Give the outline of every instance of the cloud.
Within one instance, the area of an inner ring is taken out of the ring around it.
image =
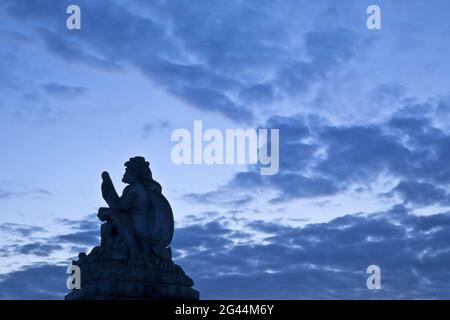
[[[66,270],[67,267],[63,266],[44,264],[35,264],[24,267],[20,270],[6,274],[0,275],[0,299],[5,300],[58,300],[63,299],[64,296],[68,291],[65,285],[67,277]]]
[[[340,28],[335,30],[319,32],[313,31],[305,35],[305,50],[310,59],[309,61],[295,60],[281,69],[274,83],[278,83],[287,93],[294,94],[307,91],[313,84],[325,81],[327,76],[330,71],[351,59],[355,54],[355,50],[358,46],[358,39],[357,34],[348,29]]]
[[[146,123],[143,127],[143,137],[146,138],[148,137],[156,131],[165,129],[169,127],[169,122],[165,121],[162,121],[158,122],[150,122]]]
[[[43,198],[44,197],[48,197],[52,195],[52,192],[49,191],[41,188],[33,189],[22,187],[19,188],[13,187],[8,188],[0,187],[0,199],[22,198],[27,197],[31,197],[37,199]]]
[[[77,220],[69,219],[65,218],[61,219],[56,219],[56,223],[62,224],[76,230],[87,231],[89,231],[98,230],[99,228],[100,223],[97,217],[97,213],[93,213],[88,215],[81,219]]]
[[[298,227],[274,220],[250,220],[243,218],[227,218],[216,213],[190,217],[176,230],[172,247],[175,259],[194,280],[203,299],[401,299],[446,299],[450,278],[449,271],[442,267],[450,262],[448,246],[450,239],[450,214],[446,212],[428,216],[418,216],[402,205],[397,205],[386,211],[369,214],[346,215],[325,223],[308,224]],[[42,264],[25,266],[21,270],[0,276],[0,297],[4,299],[61,299],[67,291],[64,286],[66,278],[64,267]],[[382,274],[382,289],[377,291],[367,290],[366,283],[367,278],[366,267],[374,264],[380,266]],[[87,244],[90,235],[85,233]]]
[[[445,289],[449,284],[448,270],[439,267],[449,263],[448,245],[450,222],[449,214],[445,213],[425,217],[413,215],[400,205],[388,211],[369,215],[349,215],[321,224],[310,224],[303,227],[294,227],[275,222],[253,221],[240,228],[245,232],[257,231],[266,235],[263,243],[254,242],[230,245],[232,238],[229,228],[220,223],[199,225],[177,230],[173,246],[187,254],[176,261],[195,279],[203,298],[216,299],[308,299],[312,298],[345,299],[387,298],[398,299],[423,298],[444,298],[448,296]],[[366,267],[373,264],[380,265],[382,272],[382,290],[376,292],[366,289]]]
[[[13,197],[17,195],[16,193],[15,193],[11,190],[4,189],[0,189],[0,199],[5,199]]]
[[[48,83],[43,86],[44,91],[49,95],[52,96],[60,97],[65,98],[74,98],[78,97],[86,92],[86,88],[79,86],[69,86],[57,83],[51,82],[53,83]]]
[[[237,173],[230,181],[217,189],[203,194],[187,194],[186,198],[199,203],[219,201],[224,204],[247,198],[249,203],[254,197],[254,192],[264,192],[269,203],[279,203],[297,199],[308,199],[336,195],[355,190],[370,190],[381,197],[398,195],[407,204],[418,206],[429,206],[434,205],[449,206],[448,193],[450,186],[450,136],[447,130],[435,121],[437,112],[442,112],[442,107],[448,99],[435,99],[422,103],[407,103],[398,111],[381,122],[366,125],[358,124],[350,125],[332,124],[326,118],[310,114],[297,114],[293,116],[271,116],[262,127],[279,129],[280,135],[279,147],[280,171],[274,176],[261,176],[259,165],[248,166],[247,171]],[[379,184],[379,178],[388,179],[392,182],[384,186]]]
[[[362,36],[349,29],[337,26],[333,29],[313,30],[304,27],[313,17],[304,12],[321,12],[332,4],[308,4],[309,10],[291,10],[299,4],[291,1],[282,4],[266,1],[264,6],[240,1],[202,1],[194,6],[183,1],[153,2],[132,1],[126,4],[119,1],[111,1],[107,4],[82,1],[78,4],[83,10],[83,26],[79,33],[68,33],[61,21],[61,14],[69,3],[58,1],[47,1],[41,6],[30,6],[23,0],[2,2],[5,12],[20,21],[27,20],[37,28],[36,32],[50,52],[68,61],[110,70],[120,70],[129,65],[136,67],[155,83],[192,106],[203,111],[215,112],[236,121],[250,122],[263,105],[269,105],[279,98],[292,97],[309,92],[311,88],[326,82],[329,73],[345,66],[355,55],[362,42]],[[297,21],[304,21],[305,25],[299,26]]]
[[[113,62],[100,58],[84,49],[79,47],[75,41],[70,41],[65,38],[61,38],[58,34],[50,30],[44,28],[40,28],[40,33],[46,47],[50,51],[61,58],[70,57],[70,61],[85,64],[89,66],[109,71],[116,71],[121,69],[118,65]]]
[[[275,187],[280,191],[280,195],[275,198],[271,199],[271,202],[281,202],[296,198],[311,198],[332,195],[336,194],[339,190],[337,186],[332,181],[317,177],[313,178],[304,176],[300,174],[292,174],[284,173],[286,174],[275,175],[270,181],[271,186]],[[292,186],[296,186],[293,189]]]
[[[18,251],[23,254],[33,254],[39,256],[49,256],[52,251],[54,251],[62,249],[62,246],[58,245],[52,245],[41,243],[37,242],[39,243],[28,244],[21,246]]]
[[[24,237],[28,237],[34,234],[34,233],[43,232],[46,230],[42,227],[23,224],[9,223],[2,223],[4,224],[0,224],[0,232],[10,233],[11,234],[15,234]]]
[[[1,29],[0,32],[0,39],[4,39],[8,41],[12,41],[16,43],[29,43],[33,42],[33,39],[22,33],[17,31]]]
[[[41,257],[48,257],[57,251],[63,249],[62,245],[54,244],[50,244],[42,242],[36,242],[34,243],[30,243],[22,245],[16,245],[18,244],[3,246],[5,247],[0,248],[1,256],[6,257],[11,257],[19,255],[33,255]]]
[[[34,255],[40,257],[55,257],[55,252],[59,255],[67,254],[68,250],[72,253],[74,249],[81,248],[92,247],[98,245],[100,241],[100,224],[95,214],[91,214],[80,220],[58,219],[55,221],[55,225],[61,227],[67,226],[70,227],[70,233],[65,233],[60,230],[59,234],[55,234],[42,227],[23,224],[9,223],[0,224],[0,236],[4,237],[5,241],[0,249],[0,255],[4,257],[15,258],[19,261],[21,256],[30,255]]]
[[[436,187],[431,184],[422,182],[406,181],[401,181],[391,192],[399,194],[406,204],[410,203],[419,206],[440,205],[445,206],[449,206],[450,202],[450,197],[446,191],[442,188]]]
[[[183,197],[186,200],[196,203],[220,204],[224,206],[228,206],[234,208],[240,208],[250,203],[253,199],[253,197],[249,195],[241,195],[243,196],[236,195],[232,198],[229,198],[228,191],[220,190],[202,193],[194,193],[184,194]]]
[[[77,246],[95,246],[99,244],[100,240],[100,227],[101,223],[98,219],[96,214],[91,214],[79,220],[63,219],[58,219],[57,222],[70,227],[72,232],[58,235],[51,239],[49,241],[60,242],[70,244]]]
[[[241,106],[237,105],[227,96],[219,92],[205,88],[185,87],[171,88],[171,92],[177,96],[182,98],[201,110],[206,111],[217,111],[234,120],[241,121],[247,121],[252,119],[252,114]]]
[[[94,246],[99,244],[100,238],[100,231],[98,230],[91,230],[87,231],[80,231],[57,236],[55,240],[67,242],[73,244],[89,245]]]

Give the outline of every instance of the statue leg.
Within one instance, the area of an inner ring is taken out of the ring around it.
[[[143,238],[142,241],[143,255],[145,263],[149,266],[152,267],[156,266],[158,261],[155,259],[152,248],[153,248],[153,244],[154,244],[151,239],[146,237],[147,238]]]
[[[101,248],[103,252],[106,252],[110,250],[113,244],[115,236],[115,232],[114,227],[111,222],[107,222],[101,225]]]
[[[111,221],[113,225],[121,236],[125,242],[129,250],[130,256],[133,258],[137,257],[138,251],[135,239],[133,230],[133,226],[130,222],[130,219],[125,214],[118,213],[111,215]]]

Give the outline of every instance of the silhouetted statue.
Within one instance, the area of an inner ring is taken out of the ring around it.
[[[129,253],[134,260],[141,252],[147,263],[152,263],[150,257],[154,255],[161,260],[171,259],[171,252],[168,248],[173,236],[174,226],[173,215],[170,205],[161,192],[161,185],[153,179],[149,164],[143,157],[134,157],[125,163],[126,169],[122,181],[128,184],[121,197],[119,197],[107,172],[103,172],[102,195],[110,208],[99,208],[98,218],[102,221],[106,221],[101,230],[101,248],[106,253],[111,251],[116,235],[120,235],[127,246]]]
[[[104,222],[101,227],[101,245],[93,249],[89,255],[80,252],[78,261],[72,263],[79,266],[82,272],[81,276],[82,288],[73,290],[65,299],[198,299],[198,292],[192,288],[193,282],[183,271],[179,266],[173,263],[170,245],[174,231],[174,222],[172,210],[168,201],[162,194],[161,185],[153,179],[149,164],[143,157],[134,157],[125,163],[126,171],[121,181],[127,184],[120,198],[107,171],[102,173],[102,183],[101,188],[103,197],[109,207],[100,207],[97,217]],[[90,288],[85,289],[83,284]]]

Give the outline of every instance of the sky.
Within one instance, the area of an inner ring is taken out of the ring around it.
[[[125,1],[3,0],[0,4],[0,196],[0,299],[62,299],[66,293],[66,269],[79,252],[88,252],[99,243],[100,222],[96,217],[97,208],[105,205],[100,193],[101,172],[107,169],[119,190],[126,159],[139,154],[149,159],[154,178],[159,182],[174,211],[176,227],[172,248],[175,260],[193,279],[202,299],[450,299],[450,216],[450,94],[447,81],[450,73],[450,2],[446,0],[353,0],[343,1],[321,0],[216,0]],[[279,128],[280,166],[278,174],[262,176],[257,165],[175,165],[171,158],[171,132],[182,127],[192,132],[195,120],[201,120],[205,129]],[[81,30],[66,29],[66,8],[73,3],[81,8]],[[366,8],[373,3],[381,8],[381,30],[368,30]],[[381,290],[369,290],[366,285],[368,265],[378,265],[381,270]]]

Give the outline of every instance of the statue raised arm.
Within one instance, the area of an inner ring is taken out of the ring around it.
[[[102,195],[104,199],[109,206],[111,208],[116,207],[119,200],[119,197],[116,191],[108,172],[106,172],[106,171],[102,173],[102,179],[103,181],[101,187]]]

